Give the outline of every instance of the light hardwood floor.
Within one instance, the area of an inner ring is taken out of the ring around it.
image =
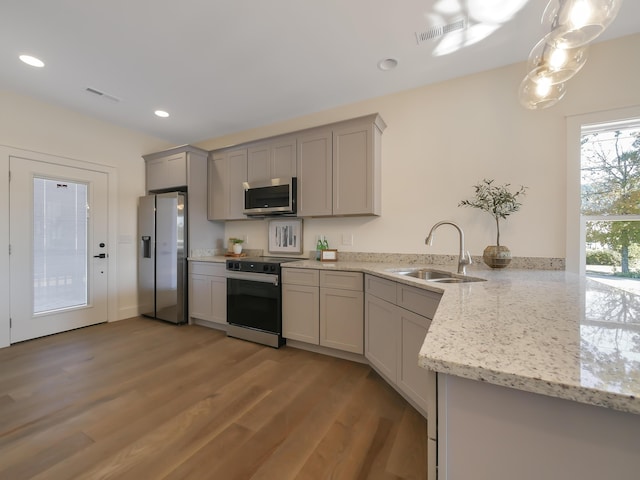
[[[0,479],[275,479],[426,479],[426,420],[366,365],[286,347],[278,350],[226,337],[223,333],[200,326],[176,326],[140,317],[113,323],[99,325],[18,344],[0,350]]]

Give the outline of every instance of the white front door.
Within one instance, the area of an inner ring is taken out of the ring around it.
[[[11,156],[10,161],[10,217],[11,339],[12,343],[107,321],[108,279],[108,179],[106,173],[36,160]]]

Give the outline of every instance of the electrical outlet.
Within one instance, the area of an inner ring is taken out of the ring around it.
[[[352,246],[353,244],[353,234],[349,233],[343,233],[342,236],[341,245],[346,246]]]

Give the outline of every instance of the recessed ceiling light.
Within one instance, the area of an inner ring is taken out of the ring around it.
[[[169,113],[165,111],[161,110],[157,110],[154,112],[156,116],[163,118],[169,117]]]
[[[43,61],[35,57],[28,55],[20,55],[19,58],[21,61],[31,66],[40,68],[45,66],[43,65],[45,65]]]
[[[378,62],[378,68],[383,71],[388,71],[393,69],[397,67],[398,63],[397,59],[391,58],[387,58]]]

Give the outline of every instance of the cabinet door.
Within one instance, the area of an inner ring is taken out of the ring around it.
[[[428,371],[418,365],[418,361],[419,353],[430,324],[430,320],[426,318],[405,310],[399,308],[401,317],[401,343],[402,359],[399,372],[398,383],[401,389],[426,412],[429,398],[429,388],[435,388],[435,385],[429,385],[431,379]]]
[[[296,176],[296,137],[278,139],[248,148],[247,167],[248,165],[247,175],[248,181],[262,181],[274,178],[286,178]]]
[[[319,288],[316,286],[284,284],[282,287],[282,321],[283,337],[317,345],[319,344]]]
[[[350,122],[334,127],[333,132],[333,215],[381,215],[381,134],[385,126],[379,116],[372,120]]]
[[[210,277],[205,275],[200,275],[192,274],[189,278],[189,314],[190,318],[196,318],[206,320],[213,320],[212,295]]]
[[[330,288],[320,288],[320,345],[359,354],[364,354],[363,322],[364,324],[363,307],[363,292]]]
[[[320,129],[298,137],[297,150],[298,206],[298,216],[332,216],[332,190],[332,132],[328,129]]]
[[[226,277],[219,277],[210,277],[210,291],[212,307],[211,320],[217,323],[223,324],[227,324],[227,286]]]
[[[271,171],[271,144],[267,143],[249,148],[247,152],[247,182],[262,181],[272,178]]]
[[[271,155],[270,170],[271,178],[282,178],[295,177],[297,172],[297,144],[295,136],[278,140],[273,143],[271,150]]]
[[[401,322],[397,307],[374,296],[367,294],[365,298],[365,356],[370,362],[374,366],[393,383],[397,383],[400,360],[400,340]]]
[[[335,129],[333,135],[333,215],[369,214],[373,213],[373,152],[371,136],[373,127],[365,125],[345,127]]]
[[[226,220],[228,215],[227,192],[228,188],[226,183],[228,176],[228,168],[227,157],[225,153],[218,153],[214,152],[208,159],[208,220]]]
[[[221,220],[244,219],[247,217],[243,214],[244,206],[244,191],[242,183],[247,180],[247,149],[239,149],[230,151],[214,152],[210,155],[208,163],[208,220]]]
[[[229,152],[227,157],[228,165],[228,182],[226,186],[227,190],[228,212],[227,219],[246,219],[247,217],[242,213],[244,209],[244,193],[243,182],[247,182],[247,148]]]
[[[146,187],[147,191],[186,186],[187,184],[187,156],[185,152],[146,161],[145,165],[146,173]]]

